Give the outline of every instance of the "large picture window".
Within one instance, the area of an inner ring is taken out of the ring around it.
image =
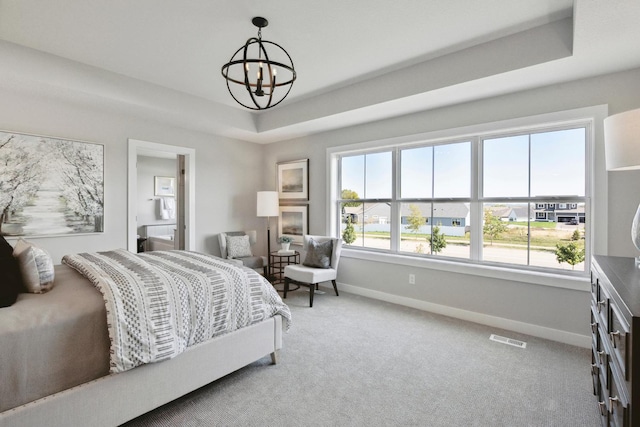
[[[338,173],[336,198],[339,228],[345,247],[368,251],[379,251],[426,258],[438,258],[485,264],[510,265],[528,269],[584,274],[588,267],[585,262],[590,254],[587,227],[589,223],[588,151],[590,144],[589,122],[549,128],[535,128],[515,133],[478,135],[460,140],[399,144],[395,146],[335,155]]]

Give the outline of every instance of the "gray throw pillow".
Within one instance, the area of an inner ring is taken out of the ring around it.
[[[252,256],[249,237],[248,235],[236,236],[228,236],[227,234],[226,238],[227,250],[227,254],[229,259],[248,257]]]
[[[22,275],[22,279],[28,293],[43,293],[48,291],[53,287],[55,274],[53,262],[49,254],[43,249],[38,247],[33,244],[22,239],[19,239],[16,244],[13,253],[19,264]]]
[[[309,239],[306,256],[303,265],[311,267],[327,269],[331,267],[331,261],[333,246],[333,241],[330,240],[320,243],[312,239]]]

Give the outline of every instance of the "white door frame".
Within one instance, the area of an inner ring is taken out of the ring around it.
[[[141,151],[151,151],[171,153],[185,156],[185,225],[186,229],[185,236],[185,249],[195,251],[195,149],[132,139],[128,139],[128,210],[127,249],[131,252],[137,252],[137,157]]]

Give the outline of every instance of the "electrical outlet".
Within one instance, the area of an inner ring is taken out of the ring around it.
[[[415,284],[415,274],[409,274],[409,284]]]

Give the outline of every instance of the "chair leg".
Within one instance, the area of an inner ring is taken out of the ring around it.
[[[337,284],[335,280],[332,280],[332,282],[336,296],[339,296],[337,286]]]
[[[313,300],[314,296],[315,286],[316,285],[312,284],[310,286],[310,307],[313,307]]]
[[[289,285],[290,279],[287,277],[285,277],[284,280],[284,285],[283,298],[286,299],[287,294],[289,290]]]

